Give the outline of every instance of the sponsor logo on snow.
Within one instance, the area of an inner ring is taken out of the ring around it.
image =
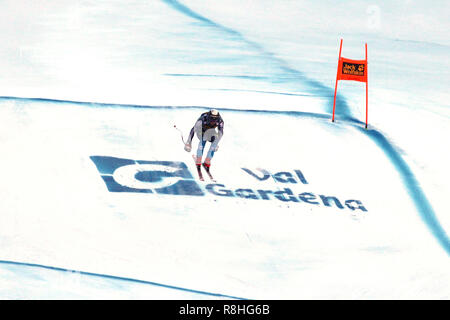
[[[198,196],[204,196],[203,191],[194,179],[185,163],[181,162],[167,161],[150,161],[126,159],[106,156],[90,156],[96,166],[109,191],[114,192],[156,193],[161,194]]]
[[[273,190],[246,188],[231,189],[220,183],[211,183],[202,188],[193,177],[186,164],[182,162],[166,161],[150,161],[126,159],[106,156],[90,156],[110,192],[153,193],[171,195],[198,196],[213,195],[218,197],[251,199],[256,200],[278,200],[283,202],[306,203],[312,205],[354,210],[368,211],[359,199],[341,200],[334,196],[317,194],[310,192],[294,193],[288,185],[297,184],[307,185],[308,181],[300,170],[278,172],[273,174],[264,169],[251,170],[246,168],[242,168],[243,172],[261,182],[271,178],[277,183],[286,184],[287,186],[282,189]]]

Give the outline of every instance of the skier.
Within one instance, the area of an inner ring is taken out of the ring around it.
[[[199,172],[202,160],[203,152],[206,142],[210,142],[211,144],[205,159],[203,166],[208,173],[211,165],[211,160],[218,149],[218,144],[222,137],[223,136],[224,122],[218,111],[215,108],[207,112],[202,113],[191,130],[184,147],[185,151],[190,152],[192,140],[195,133],[199,139],[199,142],[195,159],[196,166]]]

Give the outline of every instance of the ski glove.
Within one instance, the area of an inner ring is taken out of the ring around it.
[[[191,145],[186,143],[184,149],[185,151],[190,152],[191,150]]]

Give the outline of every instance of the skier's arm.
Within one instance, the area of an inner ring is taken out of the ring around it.
[[[194,126],[191,130],[186,142],[187,145],[191,145],[194,134],[196,130],[196,129],[201,128],[202,124],[202,121],[198,119]]]
[[[214,149],[214,151],[218,151],[219,147],[219,142],[221,139],[224,133],[224,124],[223,120],[221,121],[220,122],[218,128],[218,134],[217,138],[214,142],[212,146]]]
[[[220,141],[224,133],[224,124],[223,120],[219,123],[218,130],[218,137],[217,144]]]
[[[191,145],[192,140],[194,135],[194,128],[196,127],[192,127],[192,128],[186,142],[187,145]]]

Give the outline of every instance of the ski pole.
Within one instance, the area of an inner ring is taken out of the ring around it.
[[[178,130],[180,133],[183,144],[186,144],[184,140],[183,134],[181,130],[175,125],[174,124],[174,128]]]

